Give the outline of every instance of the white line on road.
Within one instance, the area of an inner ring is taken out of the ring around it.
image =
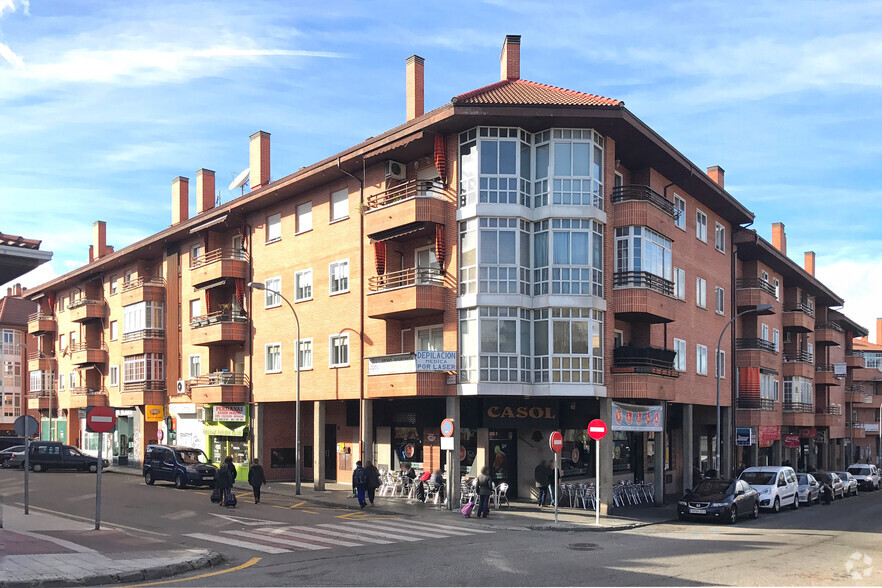
[[[372,535],[404,541],[419,541],[424,539],[426,537],[412,537],[397,531],[384,533],[376,530],[376,526],[372,523],[362,523],[353,521],[345,523],[345,528],[359,530],[363,532],[370,532]]]
[[[386,534],[375,532],[371,529],[369,534],[361,535],[357,533],[367,533],[366,530],[349,526],[333,524],[320,524],[318,527],[326,528],[345,532],[350,536],[357,534],[353,538],[360,541],[375,543],[390,543],[387,539],[402,540],[400,539],[415,541],[420,540],[415,538],[403,538],[396,535]],[[377,536],[386,538],[384,540],[376,539]]]
[[[265,553],[274,554],[288,553],[291,550],[246,541],[242,541],[225,537],[220,537],[202,533],[185,534],[185,536],[211,542],[220,543],[226,545],[234,546],[252,550],[260,551]]]
[[[292,531],[293,527],[281,528],[268,528],[256,529],[256,532],[271,535],[280,535],[303,539],[310,540],[330,545],[334,545],[344,547],[360,547],[364,543],[358,543],[329,538],[315,535],[308,532]]]
[[[410,523],[403,521],[384,520],[382,521],[374,521],[374,523],[380,525],[384,528],[391,528],[392,530],[404,532],[412,534],[425,535],[429,532],[436,533],[438,537],[442,537],[450,535],[472,535],[471,531],[464,529],[455,531],[449,530],[442,531],[435,529],[427,529],[422,526],[422,523],[418,523],[419,527],[415,527]]]
[[[184,511],[179,511],[162,516],[162,518],[175,520],[193,517],[199,514],[194,511],[190,510],[182,510]]]
[[[36,507],[30,504],[29,509],[34,510],[41,511],[60,516],[64,518],[93,522],[95,517],[83,517],[40,507]],[[160,536],[161,537],[168,537],[168,534],[150,531],[143,529],[120,524],[107,522],[108,523],[102,523],[108,528],[126,529],[126,530]],[[16,505],[23,507],[25,503],[15,503]]]
[[[422,527],[429,528],[434,528],[442,530],[451,530],[468,531],[471,533],[495,533],[496,531],[492,530],[472,528],[471,529],[455,526],[433,523],[425,523],[421,522],[419,523]]]
[[[302,527],[288,527],[288,528],[296,531],[300,531],[330,535],[337,538],[349,539],[363,543],[390,544],[395,542],[367,536],[352,536],[352,530],[347,528],[346,533],[332,530],[304,526]]]
[[[292,540],[277,536],[270,536],[252,532],[238,531],[224,531],[225,534],[233,534],[239,537],[251,538],[278,544],[291,546],[309,550],[318,550],[329,549],[329,546],[321,546]]]

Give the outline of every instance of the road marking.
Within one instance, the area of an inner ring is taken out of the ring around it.
[[[195,580],[234,572],[250,567],[259,562],[262,558],[251,558],[250,560],[238,566],[225,570],[207,573],[195,576],[188,577],[155,582],[130,585],[126,588],[132,588],[148,586],[153,586],[172,583]]]
[[[355,533],[354,539],[364,542],[384,544],[393,543],[396,541],[388,541],[389,538],[395,539],[399,539],[399,537],[386,534],[372,532],[368,535],[359,535],[359,533],[365,533],[366,531],[362,529],[354,528],[345,525],[331,524],[321,524],[316,526],[319,527],[344,532],[348,535]],[[376,537],[385,537],[385,539],[380,539]],[[413,540],[417,539],[409,539]]]
[[[370,532],[371,535],[405,541],[418,541],[424,539],[421,537],[412,537],[401,534],[397,531],[393,533],[386,533],[377,531],[375,526],[367,522],[359,522],[351,521],[343,525],[322,525],[328,527],[339,527],[345,529],[352,530],[352,528],[366,532]]]
[[[467,529],[462,527],[454,526],[432,523],[426,523],[420,522],[421,527],[429,529],[451,530],[466,530],[471,533],[486,533],[492,534],[496,532],[492,530],[472,528]]]
[[[35,539],[50,542],[78,553],[99,553],[95,550],[69,541],[47,535],[16,529],[14,532],[18,534],[24,535]]]
[[[234,534],[239,537],[244,537],[267,541],[284,545],[288,545],[308,550],[318,550],[329,549],[329,546],[320,546],[309,543],[305,543],[288,539],[274,535],[266,535],[252,532],[234,531],[225,531],[224,534]]]
[[[66,518],[90,522],[94,522],[94,517],[83,517],[53,510],[31,505],[28,507],[32,510],[42,511],[60,516]],[[150,531],[143,529],[115,523],[105,522],[105,526],[111,528],[124,529],[136,532],[160,536],[161,537],[168,537],[168,534]],[[15,503],[15,505],[23,507],[24,503]]]
[[[226,519],[232,522],[242,524],[248,526],[273,525],[284,524],[283,522],[277,521],[245,517],[239,517],[231,515],[212,513],[208,513],[209,515],[223,519]]]
[[[230,538],[210,535],[202,533],[185,534],[185,536],[211,542],[240,547],[252,550],[260,551],[265,553],[274,554],[288,553],[291,550],[246,541],[242,541]]]
[[[392,520],[384,520],[377,523],[385,527],[399,528],[403,531],[407,532],[424,534],[426,531],[435,532],[440,532],[433,529],[424,529],[426,528],[415,529],[407,522],[400,520],[396,521]],[[451,530],[442,531],[442,533],[452,535],[470,535],[472,534],[471,530],[466,529],[456,530],[457,531]]]
[[[188,510],[182,510],[184,511],[179,511],[169,514],[165,515],[164,514],[162,518],[177,520],[178,519],[189,518],[197,515],[196,511]]]
[[[265,533],[271,535],[282,535],[311,540],[331,545],[346,547],[359,547],[364,544],[318,536],[305,532],[291,530],[295,527],[264,529],[257,529],[256,532],[261,533]]]
[[[288,507],[288,508],[293,509],[295,509],[302,505],[306,503],[306,501],[302,501],[298,503]]]
[[[354,541],[358,541],[362,543],[390,544],[395,542],[372,537],[352,536],[352,530],[346,533],[342,533],[338,531],[323,529],[316,527],[310,527],[303,526],[299,527],[287,527],[290,529],[297,531],[301,531],[317,533],[326,535],[330,535],[337,538],[350,539]]]

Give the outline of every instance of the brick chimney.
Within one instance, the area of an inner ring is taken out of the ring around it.
[[[101,258],[106,255],[106,221],[96,221],[93,225],[93,244],[90,253],[90,262]]]
[[[786,256],[787,253],[786,248],[786,237],[784,224],[780,222],[772,223],[772,245]]]
[[[13,295],[19,298],[22,294],[22,287],[20,283],[15,283],[14,286],[13,291]]]
[[[189,180],[185,177],[179,176],[173,180],[172,187],[172,226],[188,219],[189,211]]]
[[[252,191],[270,183],[270,133],[259,131],[250,136],[250,187]]]
[[[215,172],[204,168],[197,171],[197,215],[211,209],[215,206]]]
[[[712,166],[707,169],[707,175],[716,183],[722,188],[724,188],[724,170],[719,166]]]
[[[876,325],[876,339],[875,341],[877,345],[882,343],[882,318],[877,318]]]
[[[406,120],[409,121],[424,114],[424,59],[417,55],[412,55],[406,59]]]
[[[809,251],[805,253],[804,262],[804,266],[806,270],[810,275],[815,276],[815,252]]]
[[[520,35],[506,35],[500,58],[501,72],[501,80],[516,80],[520,78]]]

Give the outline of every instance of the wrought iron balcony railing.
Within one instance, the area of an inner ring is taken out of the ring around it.
[[[815,325],[816,330],[826,329],[835,331],[841,333],[843,332],[843,329],[838,323],[830,321],[820,323]]]
[[[147,286],[155,286],[166,287],[166,282],[163,278],[157,277],[152,277],[150,278],[140,278],[124,282],[121,290],[124,292]]]
[[[813,354],[803,350],[792,352],[785,352],[784,357],[784,363],[813,363],[814,359]]]
[[[247,374],[234,372],[215,372],[204,375],[188,380],[189,386],[217,386],[232,385],[249,386],[249,380]]]
[[[248,252],[242,249],[226,248],[220,248],[207,252],[197,258],[191,258],[189,267],[192,269],[224,260],[232,260],[249,261],[249,256]]]
[[[243,313],[237,311],[227,310],[222,310],[204,315],[193,317],[190,322],[191,328],[199,328],[221,323],[247,323],[247,316]]]
[[[806,315],[813,318],[814,316],[814,311],[812,306],[804,303],[796,303],[791,305],[790,305],[783,310],[786,312],[801,312]]]
[[[739,396],[737,400],[737,409],[756,410],[761,410],[770,411],[775,409],[775,401],[768,398],[752,398]]]
[[[774,342],[759,338],[736,338],[736,350],[760,350],[775,353],[777,352]]]
[[[443,185],[439,182],[423,180],[411,180],[382,191],[376,194],[371,195],[366,198],[365,209],[368,210],[379,208],[396,202],[415,197],[443,197]]]
[[[842,415],[842,406],[838,404],[834,404],[829,406],[818,409],[817,414],[824,414],[835,415],[839,416]]]
[[[671,281],[652,273],[643,271],[622,271],[614,273],[614,287],[619,288],[647,288],[668,296],[673,296],[674,292],[674,283]]]
[[[617,186],[613,188],[611,200],[613,203],[638,200],[647,201],[664,212],[676,220],[679,216],[679,212],[675,207],[674,203],[652,189],[648,186],[642,185],[627,185],[625,186]]]
[[[674,350],[650,347],[643,348],[626,345],[615,348],[613,352],[613,370],[624,368],[626,369],[621,371],[630,371],[636,373],[650,373],[678,378],[679,373],[674,366],[676,354]]]
[[[777,295],[775,287],[767,281],[760,278],[738,278],[736,281],[736,289],[742,290],[743,289],[760,289],[773,296]]]
[[[371,276],[369,279],[369,290],[374,292],[415,285],[433,285],[438,286],[443,285],[443,280],[444,272],[436,268],[410,268],[406,269],[377,276]]]
[[[795,402],[785,401],[783,404],[783,411],[790,413],[815,413],[814,406],[812,403]]]

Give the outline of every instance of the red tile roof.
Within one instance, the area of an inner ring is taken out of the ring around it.
[[[27,327],[28,316],[33,313],[37,312],[38,306],[36,302],[16,297],[6,296],[0,300],[0,324],[5,325]]]
[[[869,351],[882,352],[882,345],[878,344],[872,343],[865,339],[853,339],[853,348],[856,350],[865,351]]]
[[[0,232],[0,245],[18,247],[38,250],[42,240],[27,239],[21,236],[6,234]]]
[[[493,104],[543,106],[600,106],[621,107],[625,105],[622,101],[519,79],[501,81],[454,97],[451,101],[456,104]]]

